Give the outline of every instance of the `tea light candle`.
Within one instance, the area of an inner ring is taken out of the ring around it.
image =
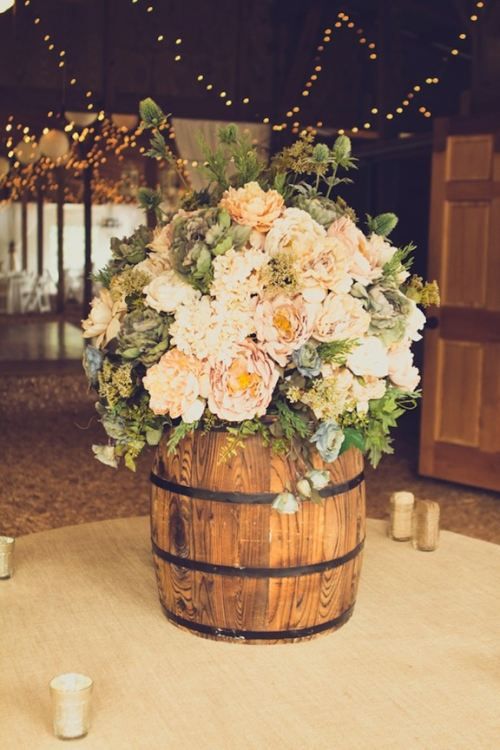
[[[412,514],[414,503],[414,497],[413,493],[405,491],[400,491],[392,494],[390,499],[391,509],[390,517],[389,536],[396,541],[407,541],[411,539],[412,535]]]
[[[414,548],[423,551],[433,551],[438,547],[439,541],[439,529],[440,507],[438,502],[427,500],[418,500],[415,505],[413,514],[412,543]]]
[[[0,579],[7,579],[11,577],[13,572],[13,558],[15,542],[14,538],[6,536],[0,536]]]
[[[90,702],[93,682],[90,677],[76,673],[66,673],[54,677],[50,683],[53,711],[53,731],[56,736],[63,739],[69,739],[81,737],[88,733],[90,722]]]

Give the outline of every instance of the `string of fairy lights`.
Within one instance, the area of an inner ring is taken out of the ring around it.
[[[106,114],[92,89],[87,89],[84,95],[86,112],[92,117],[85,125],[74,121],[69,115],[78,113],[47,111],[47,121],[53,125],[57,122],[66,135],[73,141],[74,147],[65,158],[52,159],[46,156],[39,156],[30,163],[30,149],[37,150],[37,137],[27,124],[16,122],[14,115],[10,114],[3,129],[8,158],[13,160],[14,173],[3,184],[8,186],[14,195],[20,195],[23,190],[33,190],[45,178],[49,192],[57,187],[53,167],[64,166],[76,180],[86,166],[92,166],[95,171],[95,181],[102,185],[102,195],[113,195],[113,187],[105,187],[105,181],[98,172],[112,153],[120,161],[124,160],[128,152],[144,153],[145,148],[140,142],[141,128],[121,126],[118,122],[118,116]],[[261,121],[276,131],[288,129],[294,135],[304,131],[316,132],[326,124],[320,120],[313,124],[303,122],[301,102],[309,97],[325,70],[324,54],[341,32],[346,30],[355,36],[357,44],[366,51],[366,57],[369,64],[375,63],[379,56],[376,43],[358,22],[341,10],[330,25],[325,27],[315,48],[310,71],[294,103],[284,111],[282,119],[272,122],[270,115],[260,116]],[[426,92],[443,81],[435,71],[411,84],[404,95],[391,110],[380,112],[378,106],[372,106],[364,119],[348,128],[332,128],[337,133],[356,134],[373,128],[373,116],[384,117],[389,121],[402,116],[413,107],[424,118],[432,118],[432,112],[425,100]],[[61,72],[62,88],[79,85],[68,50],[58,43],[40,14],[38,0],[21,0],[27,15],[38,32],[50,58]],[[156,27],[152,41],[169,51],[173,63],[182,63],[185,59],[183,38]],[[236,101],[228,86],[216,85],[209,73],[200,71],[194,74],[194,82],[204,87],[207,92],[222,99],[229,109]],[[461,58],[470,31],[466,29],[461,31],[450,45],[445,63]],[[130,0],[131,5],[154,19],[157,9],[153,0]],[[487,4],[486,0],[476,0],[468,17],[471,25],[477,23]],[[240,96],[240,102],[252,111],[252,102],[249,95]],[[175,130],[170,122],[166,127],[166,137],[175,140]],[[18,155],[21,146],[29,163],[21,164]],[[84,156],[78,151],[78,145],[88,141]],[[42,137],[52,132],[50,127],[43,127]],[[184,167],[187,160],[177,159],[177,167]],[[14,143],[16,137],[22,138],[16,147]],[[97,119],[99,128],[92,124]],[[68,121],[63,125],[64,115]],[[71,188],[65,187],[68,195]]]

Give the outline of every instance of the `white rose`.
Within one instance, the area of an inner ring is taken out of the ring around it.
[[[385,377],[388,373],[388,358],[386,350],[381,342],[377,337],[365,337],[360,343],[349,355],[347,359],[347,365],[353,373],[359,376],[364,376]]]
[[[356,410],[360,413],[367,413],[369,406],[369,401],[382,398],[386,390],[386,380],[371,376],[365,376],[362,381],[354,379],[352,386],[352,394],[356,402]]]
[[[424,314],[413,300],[410,300],[411,310],[406,320],[405,338],[415,341],[421,340],[422,336],[419,332],[425,325],[426,321],[426,318]]]
[[[182,280],[175,271],[166,271],[155,278],[145,287],[143,291],[146,296],[146,304],[157,311],[162,312],[174,312],[181,303],[200,297],[200,292],[196,290],[190,285]]]
[[[420,382],[420,377],[418,368],[413,365],[413,354],[410,349],[406,344],[400,344],[391,348],[388,353],[389,375],[392,382],[397,386],[406,391],[414,391]]]

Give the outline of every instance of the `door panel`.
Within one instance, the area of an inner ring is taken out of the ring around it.
[[[424,393],[420,453],[421,474],[500,491],[500,120],[485,127],[472,120],[455,121],[440,121],[436,129],[432,180],[428,278],[438,278],[441,290],[441,307],[430,312],[437,320],[437,327],[426,332],[423,386]]]

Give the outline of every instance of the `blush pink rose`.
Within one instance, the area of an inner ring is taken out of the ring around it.
[[[275,220],[281,215],[284,205],[284,201],[281,195],[275,190],[264,191],[257,182],[250,182],[238,189],[230,187],[224,194],[220,202],[220,206],[225,209],[236,222],[242,225],[251,227],[259,232],[268,232]]]
[[[291,298],[281,294],[271,299],[265,300],[258,303],[255,312],[256,335],[263,348],[279,365],[284,367],[293,351],[297,350],[311,337],[315,319],[316,308],[307,304],[301,294]]]
[[[205,401],[201,394],[204,389],[204,365],[201,361],[174,348],[162,356],[158,363],[149,368],[143,380],[143,385],[150,394],[150,407],[155,414],[167,414],[174,419],[182,416],[183,421],[189,423],[196,421],[201,417],[205,407]]]
[[[248,338],[237,347],[234,358],[227,364],[223,362],[216,362],[209,370],[209,384],[208,405],[211,412],[221,419],[229,421],[239,422],[264,415],[271,400],[274,389],[279,377],[279,372],[274,363],[261,347]]]

